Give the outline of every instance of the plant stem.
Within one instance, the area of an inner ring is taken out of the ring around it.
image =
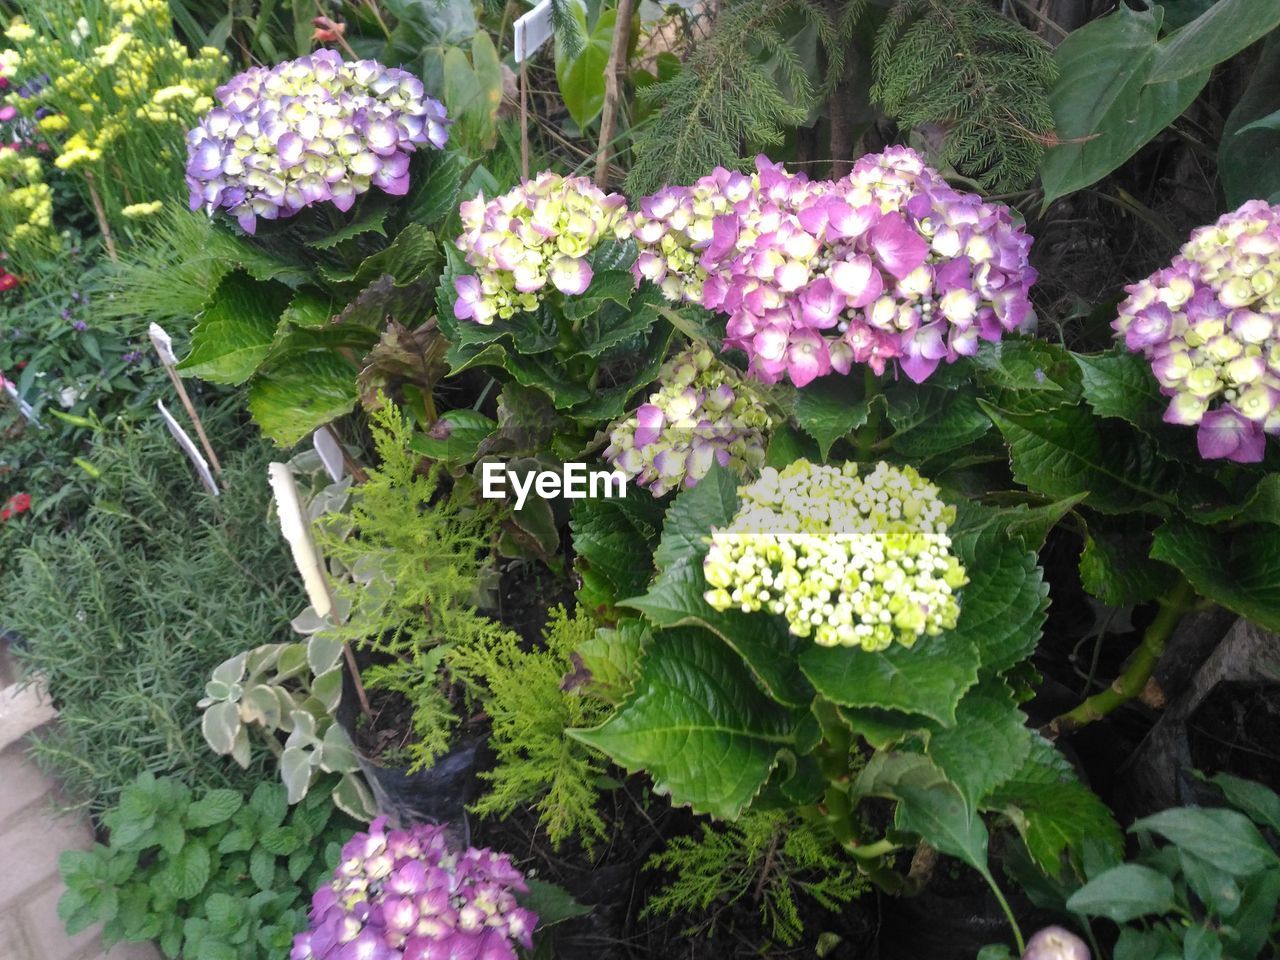
[[[879,379],[870,366],[864,366],[864,391],[863,402],[867,408],[867,420],[858,432],[857,441],[857,453],[859,462],[868,461],[872,458],[880,430],[881,416],[881,404],[875,402],[881,393]]]
[[[1045,730],[1051,740],[1063,733],[1070,732],[1103,718],[1125,703],[1139,695],[1145,687],[1164,651],[1166,643],[1183,615],[1195,604],[1196,592],[1185,579],[1181,579],[1178,585],[1159,601],[1160,608],[1155,618],[1147,629],[1139,646],[1120,675],[1107,689],[1088,698],[1076,707],[1054,719]]]
[[[118,262],[118,257],[114,240],[101,198],[96,189],[93,174],[87,170],[84,175],[89,191],[96,218],[104,241],[109,258],[114,263]]]
[[[611,46],[605,74],[605,96],[601,119],[600,136],[594,181],[597,187],[604,189],[608,182],[610,149],[616,125],[621,89],[621,76],[625,66],[634,0],[619,0]]]
[[[1025,953],[1026,947],[1024,938],[1019,925],[1007,900],[989,871],[984,871],[983,875],[1002,909],[1013,931],[1019,955]]]

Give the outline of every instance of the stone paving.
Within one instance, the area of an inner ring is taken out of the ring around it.
[[[72,937],[67,936],[57,915],[57,903],[63,889],[57,868],[58,855],[65,850],[87,848],[94,840],[86,819],[52,814],[58,786],[24,758],[26,735],[56,717],[35,686],[17,687],[13,670],[0,641],[0,960],[159,960],[159,952],[149,944],[120,944],[105,952],[97,929],[90,929]]]

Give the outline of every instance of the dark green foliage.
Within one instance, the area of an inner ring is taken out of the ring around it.
[[[986,190],[1020,189],[1034,177],[1054,124],[1046,94],[1056,75],[1049,48],[1038,37],[980,0],[902,0],[890,13],[876,38],[873,62],[875,81],[870,94],[905,128],[937,123],[947,131],[939,161],[976,180]]]
[[[71,935],[102,922],[104,943],[156,941],[168,957],[192,960],[274,960],[287,954],[294,934],[304,927],[309,893],[324,881],[339,859],[341,847],[357,825],[336,812],[324,791],[313,792],[292,810],[279,783],[260,783],[247,800],[238,790],[220,789],[195,794],[179,781],[145,774],[122,791],[119,805],[104,814],[103,822],[110,832],[108,845],[98,844],[88,851],[67,851],[60,857],[60,871],[66,887],[57,912]]]
[[[809,897],[827,910],[838,911],[863,890],[867,883],[859,877],[851,862],[800,821],[785,813],[752,811],[733,823],[701,824],[701,834],[678,837],[669,842],[666,849],[650,858],[645,868],[672,873],[672,880],[645,905],[645,914],[700,913],[727,908],[749,897],[758,904],[761,921],[781,944],[790,946],[797,942],[804,931],[796,896]],[[714,913],[705,924],[714,928]]]
[[[576,834],[585,844],[605,837],[605,825],[596,809],[599,778],[604,774],[604,757],[565,733],[569,728],[593,726],[604,718],[608,705],[584,693],[563,690],[565,676],[574,670],[573,653],[596,634],[593,620],[579,612],[571,619],[562,606],[551,609],[542,647],[522,650],[519,638],[512,633],[494,634],[486,643],[452,647],[447,657],[450,668],[476,690],[493,726],[490,744],[498,759],[495,768],[480,775],[490,783],[490,790],[471,808],[480,815],[506,816],[519,807],[532,804],[554,848]]]
[[[253,782],[261,770],[240,771],[207,748],[200,731],[199,683],[219,662],[250,646],[289,639],[289,613],[299,588],[281,539],[266,521],[268,449],[233,422],[229,407],[206,413],[213,445],[222,451],[227,491],[216,500],[203,492],[184,454],[158,423],[118,428],[103,435],[88,455],[101,471],[92,506],[72,533],[40,532],[16,556],[16,568],[0,598],[0,623],[27,639],[16,651],[28,673],[43,674],[62,721],[34,745],[35,758],[64,782],[71,799],[101,808],[142,771],[171,776],[197,790]]]
[[[446,646],[483,647],[498,643],[505,632],[500,625],[477,612],[475,605],[495,511],[452,496],[440,486],[444,473],[438,466],[420,473],[421,457],[410,450],[411,424],[389,401],[372,415],[372,431],[380,464],[352,496],[350,511],[320,538],[321,551],[357,577],[334,584],[339,599],[351,602],[351,614],[344,625],[332,629],[334,635],[383,656],[386,661],[362,672],[367,687],[400,693],[412,703],[414,741],[407,746],[409,761],[414,768],[428,764],[448,747],[450,731],[457,720],[438,671]]]
[[[627,192],[634,196],[651,192],[666,184],[689,184],[719,165],[737,169],[746,165],[752,149],[781,145],[786,128],[804,124],[810,108],[823,96],[831,78],[838,77],[843,69],[844,48],[863,5],[862,0],[843,3],[834,18],[822,6],[801,0],[738,0],[725,6],[708,36],[698,42],[677,76],[643,89],[641,99],[661,106],[659,112],[636,137],[633,166],[626,180]],[[815,27],[826,58],[827,80],[817,86],[810,78],[805,63],[788,41],[797,29],[794,17]]]

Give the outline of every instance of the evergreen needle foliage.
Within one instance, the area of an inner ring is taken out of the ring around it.
[[[494,769],[481,774],[492,787],[471,809],[481,815],[505,816],[521,806],[532,803],[554,849],[576,834],[585,846],[605,837],[605,826],[596,808],[599,778],[604,774],[605,760],[597,752],[566,735],[567,729],[597,725],[608,712],[607,704],[583,694],[562,690],[563,678],[574,669],[572,654],[595,635],[595,623],[579,611],[572,619],[559,605],[550,611],[542,648],[522,650],[519,637],[510,632],[492,636],[485,645],[453,646],[447,658],[454,673],[476,691],[493,724],[490,744],[498,758]]]
[[[947,131],[940,161],[977,181],[984,189],[996,191],[1022,188],[1034,177],[1054,123],[1046,95],[1057,73],[1048,46],[1034,34],[987,6],[982,0],[902,0],[892,10],[877,35],[873,57],[874,83],[870,94],[904,127],[937,124]]]
[[[69,799],[101,810],[143,771],[171,776],[197,791],[230,786],[242,789],[265,776],[258,766],[244,771],[208,750],[200,731],[199,683],[219,662],[251,646],[290,639],[289,609],[299,587],[279,535],[266,524],[268,446],[237,425],[229,406],[205,414],[210,436],[223,455],[226,489],[216,500],[203,492],[185,456],[158,421],[120,427],[97,442],[89,457],[101,472],[92,506],[72,532],[43,531],[18,553],[16,568],[0,596],[0,623],[26,639],[16,652],[28,674],[42,674],[62,718],[34,744],[34,757],[65,783]]]
[[[838,911],[866,887],[849,861],[802,822],[783,811],[752,811],[733,822],[701,825],[701,836],[688,835],[671,839],[665,850],[649,858],[645,869],[666,871],[672,875],[671,881],[645,904],[644,915],[659,913],[671,915],[717,910],[705,923],[713,930],[719,913],[749,897],[759,908],[761,921],[781,944],[794,945],[804,932],[797,895],[808,896],[827,910]]]
[[[717,167],[742,168],[748,163],[743,148],[762,148],[782,144],[787,127],[804,124],[810,107],[820,99],[843,70],[843,50],[863,5],[863,0],[844,2],[834,18],[822,7],[806,0],[736,0],[725,7],[715,21],[711,34],[695,46],[678,75],[640,91],[641,98],[661,105],[659,112],[636,136],[633,166],[626,180],[627,191],[634,196],[649,193],[666,184],[688,184]],[[784,25],[797,16],[813,24],[821,41],[827,65],[827,81],[816,88],[788,39],[796,24]]]
[[[372,415],[371,428],[380,464],[353,493],[350,512],[330,523],[321,536],[321,549],[339,565],[353,572],[353,580],[339,580],[335,591],[351,603],[351,615],[344,625],[332,629],[335,635],[381,655],[387,661],[361,672],[367,687],[402,693],[412,705],[414,741],[406,747],[411,768],[425,767],[447,749],[456,717],[439,667],[446,647],[481,648],[498,643],[505,632],[502,626],[479,613],[474,605],[495,511],[453,498],[440,486],[444,474],[438,466],[420,472],[421,458],[409,449],[412,425],[385,397],[380,410]]]

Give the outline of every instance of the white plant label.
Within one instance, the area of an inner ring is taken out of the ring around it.
[[[551,0],[542,0],[535,7],[517,20],[514,27],[514,59],[518,63],[531,58],[553,35],[551,16]]]
[[[29,422],[37,427],[41,426],[34,413],[34,409],[18,393],[16,384],[0,375],[0,382],[3,386],[4,390],[16,405],[20,414]]]
[[[162,363],[168,366],[175,366],[178,362],[174,352],[171,339],[167,333],[159,324],[152,322],[149,327],[148,333],[153,346]]]
[[[281,531],[290,547],[296,567],[303,578],[305,588],[315,612],[320,618],[327,617],[332,610],[332,601],[322,564],[311,537],[310,523],[302,509],[293,475],[285,463],[273,462],[268,465],[268,476],[275,500]]]
[[[322,427],[315,431],[312,438],[314,448],[331,480],[335,483],[340,482],[345,475],[345,465],[341,449],[333,434],[328,427]]]
[[[218,496],[219,490],[205,458],[181,425],[172,415],[162,401],[157,401],[157,406],[170,432],[192,463],[202,483],[211,495]]]
[[[481,495],[487,499],[506,499],[508,484],[515,494],[515,510],[522,509],[531,491],[541,498],[550,499],[561,496],[567,499],[604,498],[624,498],[626,494],[627,475],[621,471],[589,470],[587,464],[579,462],[564,463],[561,471],[530,471],[522,474],[509,470],[502,463],[491,461],[483,463],[481,474]]]

